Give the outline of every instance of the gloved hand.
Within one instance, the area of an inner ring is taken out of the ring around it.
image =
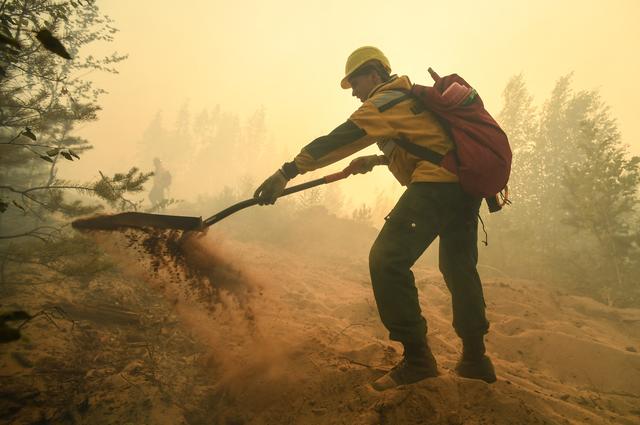
[[[254,198],[259,199],[259,205],[274,204],[276,200],[283,192],[287,184],[288,180],[282,171],[279,169],[271,176],[264,181],[257,189],[254,194]]]
[[[353,173],[360,174],[364,174],[371,171],[375,165],[381,165],[386,163],[386,157],[382,156],[374,155],[369,156],[363,156],[356,158],[351,162],[349,166],[353,171]]]

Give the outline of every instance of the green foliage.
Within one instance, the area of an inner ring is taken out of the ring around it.
[[[126,173],[117,173],[110,177],[105,176],[100,172],[102,179],[95,183],[91,188],[99,198],[107,201],[111,206],[116,207],[121,210],[125,210],[129,206],[136,210],[136,205],[124,198],[124,194],[140,192],[143,190],[143,184],[154,174],[151,172],[146,173],[140,172],[138,168],[133,167]]]
[[[609,303],[640,300],[640,288],[637,282],[637,271],[640,261],[640,251],[637,243],[640,238],[640,229],[637,221],[638,189],[640,185],[640,157],[628,157],[614,122],[609,118],[607,109],[602,109],[593,117],[582,122],[576,146],[577,159],[566,166],[562,181],[565,196],[560,204],[565,215],[564,223],[577,230],[579,234],[588,234],[597,240],[595,251],[598,255],[595,261],[583,262],[581,279]]]
[[[126,57],[116,54],[97,60],[90,56],[82,57],[82,47],[97,41],[111,41],[115,31],[109,18],[101,15],[94,1],[64,3],[42,0],[5,0],[0,5],[0,31],[5,36],[0,41],[0,49],[3,73],[0,77],[0,188],[1,201],[0,240],[21,237],[36,237],[42,239],[56,236],[56,221],[61,217],[71,217],[95,212],[104,207],[99,204],[86,204],[81,200],[68,195],[91,195],[118,209],[137,207],[125,198],[126,193],[139,192],[151,173],[141,173],[137,168],[109,177],[102,175],[100,181],[84,183],[68,182],[57,179],[57,171],[62,164],[80,160],[82,153],[92,148],[88,141],[72,134],[77,124],[96,119],[96,112],[100,109],[96,102],[102,90],[93,88],[91,81],[82,78],[81,73],[86,74],[86,70],[117,71],[112,67]]]
[[[640,186],[640,158],[630,156],[607,106],[595,91],[573,91],[570,74],[559,79],[550,96],[539,111],[533,106],[533,101],[520,74],[510,81],[504,91],[505,105],[498,119],[510,138],[515,153],[510,184],[514,204],[496,217],[489,218],[490,229],[499,234],[499,243],[491,248],[488,256],[495,265],[517,271],[528,277],[561,280],[578,290],[611,304],[626,305],[640,303],[640,287],[635,277],[640,269],[638,193]]]

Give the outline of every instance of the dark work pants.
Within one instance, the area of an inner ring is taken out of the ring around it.
[[[458,183],[413,183],[407,189],[392,210],[371,249],[369,261],[372,284],[379,313],[383,323],[390,333],[390,339],[403,342],[419,342],[425,340],[427,329],[426,322],[421,313],[414,277],[411,268],[436,237],[440,236],[439,266],[452,297],[453,315],[453,326],[457,334],[462,337],[486,334],[489,327],[485,314],[485,306],[481,282],[476,267],[478,258],[477,241],[478,212],[481,200],[473,199],[462,191]]]

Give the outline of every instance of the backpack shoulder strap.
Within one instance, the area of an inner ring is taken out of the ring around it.
[[[404,90],[386,90],[381,92],[375,96],[371,100],[372,102],[379,112],[383,112],[404,101],[408,99],[412,98],[409,92]]]
[[[408,152],[419,158],[430,162],[438,166],[440,166],[444,157],[445,156],[426,147],[415,144],[404,138],[394,139],[394,143]],[[394,103],[394,105],[406,99],[411,98],[415,99],[419,104],[425,106],[418,97],[414,95],[410,89],[398,89],[393,91],[401,95],[397,97],[398,101]]]
[[[438,166],[440,166],[444,157],[444,155],[438,153],[426,147],[415,144],[411,142],[404,138],[392,140],[394,143],[408,152],[416,156],[421,159],[428,161]]]

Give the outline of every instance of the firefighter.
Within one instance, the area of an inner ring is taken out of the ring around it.
[[[427,340],[427,324],[422,314],[411,267],[433,241],[439,236],[439,267],[452,297],[453,326],[463,345],[462,355],[456,367],[458,375],[491,383],[496,380],[493,364],[485,352],[484,336],[489,330],[481,281],[476,267],[478,258],[477,241],[478,213],[481,199],[476,199],[462,191],[456,175],[441,167],[411,154],[393,141],[402,139],[444,155],[454,147],[448,134],[433,114],[406,92],[413,86],[408,77],[392,75],[389,60],[378,48],[366,46],[356,50],[348,57],[341,86],[363,103],[345,122],[326,135],[318,138],[307,144],[293,160],[286,163],[259,186],[254,195],[261,204],[273,204],[291,179],[299,175],[334,163],[376,143],[383,154],[359,157],[350,163],[360,173],[369,172],[374,166],[384,164],[406,189],[388,216],[370,251],[369,263],[372,286],[380,317],[392,340],[402,342],[404,350],[402,359],[391,371],[371,384],[376,390],[383,390],[437,376],[437,365]]]
[[[163,166],[162,161],[158,158],[154,158],[154,166],[153,185],[149,194],[149,198],[153,207],[161,207],[166,199],[169,187],[171,186],[172,177],[169,171]]]

